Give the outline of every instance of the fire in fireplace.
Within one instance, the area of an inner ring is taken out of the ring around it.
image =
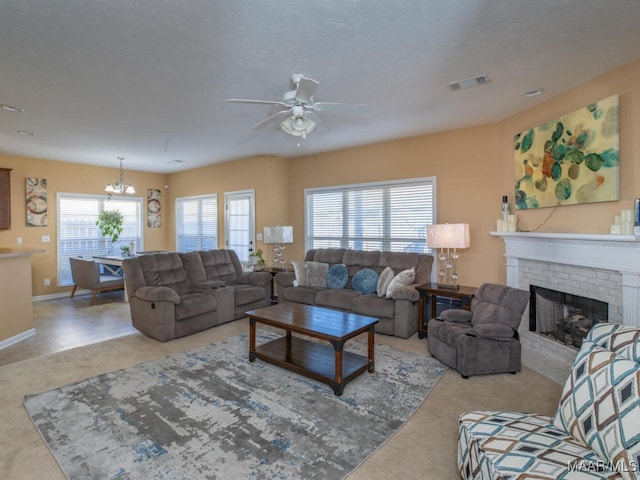
[[[530,285],[530,330],[551,338],[571,347],[579,349],[583,339],[595,323],[608,322],[608,303],[593,299],[532,285]]]

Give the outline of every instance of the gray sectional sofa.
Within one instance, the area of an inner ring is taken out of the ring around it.
[[[126,288],[129,296],[129,302],[133,326],[146,335],[163,342],[190,334],[243,317],[245,311],[269,305],[272,292],[272,275],[267,272],[244,272],[236,253],[232,250],[209,250],[184,253],[171,252],[137,256],[125,259],[123,263]]]
[[[415,289],[415,285],[430,282],[433,259],[432,255],[413,253],[370,251],[339,249],[312,249],[305,254],[305,262],[316,262],[325,263],[330,266],[341,264],[347,266],[348,280],[345,288],[333,288],[306,285],[294,286],[295,272],[280,272],[275,276],[276,292],[278,296],[278,302],[292,302],[337,309],[379,318],[379,322],[376,326],[376,332],[406,338],[417,332],[419,292]],[[402,271],[415,268],[415,279],[412,284],[396,290],[392,298],[380,297],[376,293],[366,294],[360,293],[353,288],[352,279],[361,269],[370,269],[380,275],[386,267],[390,267],[396,275]]]

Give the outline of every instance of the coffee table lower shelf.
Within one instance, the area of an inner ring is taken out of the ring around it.
[[[374,371],[373,359],[370,363],[367,357],[341,350],[336,350],[328,345],[324,345],[294,336],[289,335],[261,345],[257,346],[255,352],[250,352],[250,361],[253,362],[257,358],[329,385],[337,396],[341,395],[346,384],[366,370]],[[339,361],[342,365],[341,369],[337,369]]]

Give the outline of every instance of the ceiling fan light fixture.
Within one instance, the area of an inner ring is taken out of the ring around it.
[[[282,130],[286,132],[287,134],[304,138],[315,129],[316,123],[309,119],[305,117],[296,117],[292,116],[285,119],[280,125]]]

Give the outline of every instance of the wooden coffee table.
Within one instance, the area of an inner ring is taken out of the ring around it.
[[[374,373],[374,327],[378,322],[377,318],[318,307],[291,303],[283,303],[246,312],[250,321],[249,361],[253,362],[258,358],[329,385],[337,396],[342,395],[345,385],[367,369],[369,373]],[[286,330],[285,336],[256,347],[256,323],[261,323]],[[342,350],[345,342],[365,332],[368,332],[368,353],[366,357]],[[330,342],[331,346],[291,335],[295,333]]]

